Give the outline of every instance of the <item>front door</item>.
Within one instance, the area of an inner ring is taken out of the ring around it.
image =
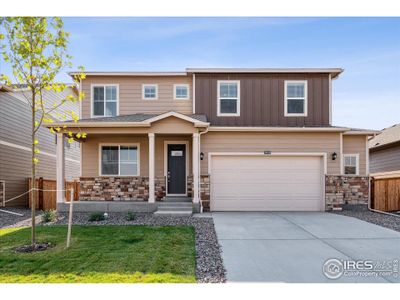
[[[171,195],[177,195],[186,193],[186,144],[168,144],[167,152],[168,156],[167,171],[167,193]]]

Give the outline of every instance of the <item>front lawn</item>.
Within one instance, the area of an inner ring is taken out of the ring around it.
[[[134,283],[155,282],[195,282],[195,258],[195,235],[193,227],[161,227],[139,226],[73,226],[71,249],[65,250],[67,226],[37,226],[37,232],[38,242],[49,242],[55,246],[47,251],[32,253],[15,253],[13,249],[18,246],[30,243],[30,228],[0,229],[0,282],[5,283],[60,282],[79,282],[83,283],[114,282]]]

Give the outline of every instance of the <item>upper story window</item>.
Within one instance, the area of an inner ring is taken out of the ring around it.
[[[217,107],[217,116],[240,116],[240,81],[232,80],[228,80],[226,81],[218,81],[218,89],[217,94],[218,92]]]
[[[118,109],[118,85],[93,85],[92,88],[92,116],[96,117],[99,116],[103,117],[106,116],[116,116]]]
[[[285,110],[284,115],[289,117],[292,116],[296,117],[297,116],[307,116],[307,81],[285,81]]]
[[[105,145],[101,146],[101,162],[100,160],[101,168],[101,176],[117,175],[120,176],[139,176],[139,146],[135,144],[132,145]]]
[[[358,175],[359,173],[359,155],[357,154],[344,154],[343,157],[343,162],[344,174],[349,175]]]
[[[187,84],[174,84],[174,99],[177,100],[188,100],[189,98],[189,85]]]
[[[146,100],[157,100],[158,98],[158,88],[157,84],[143,84],[142,89],[142,98]]]

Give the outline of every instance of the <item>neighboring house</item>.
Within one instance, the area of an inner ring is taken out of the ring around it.
[[[28,179],[31,175],[31,112],[30,107],[25,96],[29,96],[29,91],[25,88],[18,87],[13,89],[5,86],[0,86],[0,181],[5,181],[5,199],[9,199],[17,196],[29,190]],[[37,167],[37,177],[42,177],[45,179],[56,179],[56,154],[55,135],[49,132],[45,127],[39,129],[37,136],[39,143],[38,147],[41,152],[38,156],[40,161]],[[65,174],[67,179],[78,179],[80,175],[80,143],[74,142],[71,144],[66,143],[66,157],[65,162],[66,170]],[[44,91],[44,101],[46,105],[52,105],[54,102],[63,98],[67,95],[75,92],[72,87],[68,87],[63,93],[57,93],[50,91]],[[6,206],[28,205],[28,194],[7,203]],[[72,110],[79,114],[79,104],[67,103],[61,108],[64,110]]]
[[[86,97],[81,106],[82,118],[78,123],[62,122],[72,132],[87,132],[87,138],[82,144],[82,167],[80,201],[81,209],[112,209],[117,209],[117,202],[121,210],[133,208],[154,212],[161,201],[181,196],[190,197],[196,209],[219,211],[319,211],[341,208],[344,203],[356,204],[368,202],[368,137],[377,132],[332,125],[332,82],[344,70],[331,68],[327,69],[188,69],[184,72],[87,72],[82,87]],[[64,150],[61,146],[58,150],[59,164],[58,182],[62,188],[62,159]],[[65,208],[63,195],[59,193],[57,201]]]
[[[396,171],[400,171],[400,124],[397,124],[390,127],[382,130],[382,132],[369,140],[370,164],[370,173],[378,173]]]

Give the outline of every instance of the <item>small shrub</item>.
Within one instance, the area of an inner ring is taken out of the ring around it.
[[[56,221],[57,217],[57,213],[56,210],[49,209],[51,210],[45,210],[42,215],[41,218],[44,223],[52,222]]]
[[[136,217],[134,213],[132,212],[128,212],[126,216],[126,220],[131,221],[135,220],[135,216]]]
[[[89,221],[91,222],[96,221],[101,221],[105,220],[105,217],[103,213],[99,212],[94,212],[96,213],[91,213],[89,217]]]

